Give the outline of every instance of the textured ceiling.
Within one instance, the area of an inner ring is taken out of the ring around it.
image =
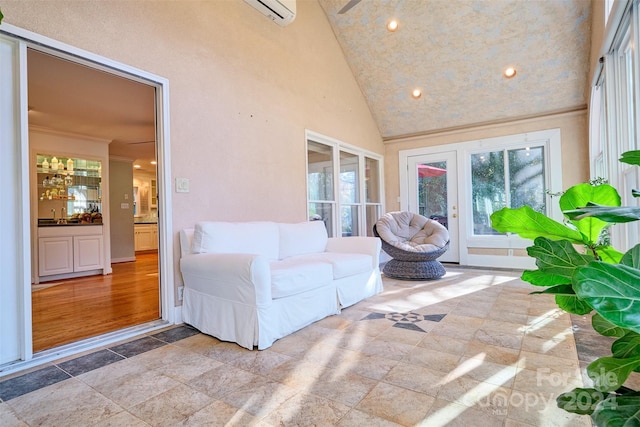
[[[363,0],[343,15],[337,13],[349,0],[318,0],[326,14],[384,138],[412,135],[438,130],[584,107],[587,102],[587,82],[589,65],[591,10],[589,0]],[[399,29],[392,33],[386,30],[386,22],[393,18],[399,21]],[[517,75],[509,80],[501,74],[509,65],[517,68]],[[416,87],[422,88],[423,96],[416,100],[411,97],[411,91]]]

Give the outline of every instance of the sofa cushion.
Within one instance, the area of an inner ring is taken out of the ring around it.
[[[332,267],[332,275],[333,279],[339,279],[365,272],[372,271],[372,255],[352,253],[324,252],[326,253],[307,255],[293,258],[301,261],[306,259],[307,260],[315,262],[324,262],[330,264]]]
[[[292,223],[294,224],[280,223],[278,224],[280,236],[279,237],[279,259],[289,258],[288,257],[313,253],[320,253],[325,251],[327,245],[328,237],[326,227],[322,221],[309,221],[311,222]]]
[[[196,253],[240,253],[261,255],[270,260],[278,259],[279,241],[278,225],[273,222],[225,222],[203,221],[197,223],[195,227],[191,252]]]
[[[331,265],[324,262],[315,262],[303,259],[289,258],[284,260],[270,262],[271,275],[272,299],[281,298],[297,294],[331,284],[333,279]]]

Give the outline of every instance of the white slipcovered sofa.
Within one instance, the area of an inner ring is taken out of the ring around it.
[[[328,238],[324,224],[320,221],[292,224],[265,222],[198,222],[194,229],[185,229],[180,232],[181,254],[180,267],[184,283],[184,291],[182,313],[184,322],[222,340],[235,342],[249,349],[267,349],[276,340],[327,316],[339,313],[341,309],[382,291],[382,283],[379,268],[380,239],[372,237]]]

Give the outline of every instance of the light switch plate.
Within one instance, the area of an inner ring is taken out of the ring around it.
[[[187,178],[176,178],[176,192],[181,193],[188,193],[189,191],[189,179]]]

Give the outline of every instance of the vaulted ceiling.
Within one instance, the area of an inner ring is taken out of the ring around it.
[[[362,0],[345,13],[338,13],[349,0],[318,0],[324,10],[384,138],[388,139],[445,129],[582,108],[587,104],[590,41],[591,5],[590,0]],[[385,26],[390,19],[397,19],[399,26],[395,32],[388,31]],[[502,73],[509,66],[518,70],[514,78],[505,78]],[[415,100],[411,94],[414,88],[420,88],[424,94]]]
[[[344,14],[337,13],[350,0],[317,0],[325,12],[384,139],[434,132],[440,130],[582,108],[587,104],[591,17],[590,0],[362,0]],[[61,128],[113,140],[113,154],[138,159],[154,158],[154,125],[153,88],[30,50],[29,67],[30,119],[32,123],[56,129]],[[139,103],[117,102],[125,93],[130,100],[132,93],[140,93]],[[517,68],[517,75],[509,80],[502,75],[508,65]],[[400,27],[394,32],[386,31],[386,24],[391,19],[397,19]],[[412,98],[411,91],[418,87],[424,92],[419,99]],[[86,115],[90,112],[100,112],[93,118]]]

